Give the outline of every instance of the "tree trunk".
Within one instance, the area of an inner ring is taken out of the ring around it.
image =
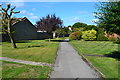
[[[9,20],[8,21],[8,33],[10,40],[10,41],[12,44],[13,48],[17,48],[16,44],[15,43],[14,39],[11,28],[11,24]]]
[[[11,32],[9,33],[8,33],[10,40],[10,41],[12,44],[13,48],[17,48],[17,47],[13,38],[13,36]]]

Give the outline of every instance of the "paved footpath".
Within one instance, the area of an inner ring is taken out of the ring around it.
[[[5,57],[0,57],[0,61],[1,60],[12,62],[20,63],[25,64],[32,65],[45,66],[52,66],[52,64],[44,63],[39,62],[27,61],[14,59]]]
[[[69,42],[62,42],[59,44],[59,48],[57,54],[58,54],[54,67],[54,69],[51,74],[50,78],[99,78],[99,77],[98,73],[93,70],[95,69],[93,69],[90,67],[89,67],[87,63],[83,61],[81,56],[79,55],[78,54],[70,44],[67,43]]]

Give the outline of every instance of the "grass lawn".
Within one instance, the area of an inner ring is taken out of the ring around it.
[[[30,61],[40,62],[53,63],[54,59],[55,58],[57,49],[59,42],[51,42],[53,41],[49,42],[44,40],[27,40],[25,41],[20,41],[16,43],[18,48],[16,49],[15,49],[11,47],[11,43],[5,42],[3,42],[2,47],[2,55],[3,57],[7,57],[15,59],[25,60]]]
[[[3,61],[2,68],[3,66],[2,71],[2,78],[47,78],[49,73],[51,69],[51,68],[46,66],[46,67],[39,66],[35,66],[20,64],[11,62]]]
[[[112,43],[114,42],[104,41],[70,41],[72,42],[68,42],[80,53],[83,54],[100,55],[111,54],[115,51],[118,51],[118,44]],[[118,63],[119,61],[117,59],[109,57],[101,57],[89,56],[85,56],[96,68],[104,74],[106,78],[118,78]]]
[[[23,60],[39,62],[44,62],[53,64],[56,54],[57,49],[59,42],[60,41],[66,39],[64,38],[57,38],[55,39],[51,39],[51,41],[50,43],[48,39],[44,40],[25,40],[17,42],[16,43],[18,48],[16,49],[15,49],[11,47],[11,43],[7,42],[3,42],[1,46],[0,44],[0,47],[2,47],[2,56],[4,57],[8,57],[10,58]],[[2,77],[5,78],[47,78],[52,68],[53,67],[46,67],[38,66],[34,66],[22,64],[11,62],[3,61],[2,68],[1,67],[0,69],[2,69]]]

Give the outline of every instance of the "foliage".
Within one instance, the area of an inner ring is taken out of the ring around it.
[[[72,32],[80,31],[80,28],[74,28],[73,27]]]
[[[66,27],[62,28],[62,33],[65,34],[70,34],[71,32],[69,29],[69,27]]]
[[[115,33],[120,34],[120,23],[119,25],[120,19],[120,1],[116,2],[112,2],[114,1],[110,2],[100,2],[100,3],[97,8],[97,10],[99,11],[95,12],[95,17],[99,19],[99,21],[95,23],[98,23],[99,26],[104,28],[104,29],[108,32],[106,33],[111,32]]]
[[[84,27],[83,30],[83,31],[92,30],[92,29],[97,30],[97,26],[93,25],[88,25]]]
[[[97,41],[108,41],[108,38],[104,36],[106,35],[103,33],[99,33],[97,36]]]
[[[93,30],[90,30],[82,32],[82,38],[85,40],[95,40],[96,39],[96,35],[97,31],[96,31],[92,29]]]
[[[69,36],[69,40],[77,40],[81,39],[82,33],[81,31],[76,31],[78,32],[71,33]]]
[[[38,29],[38,30],[50,32],[51,33],[59,28],[63,27],[62,26],[63,21],[58,17],[57,18],[55,14],[51,15],[48,14],[46,17],[42,17],[39,21],[37,21],[35,25]]]
[[[74,24],[73,24],[72,28],[78,28],[87,26],[87,24],[78,22]]]
[[[20,11],[17,12],[13,11],[16,7],[11,8],[11,4],[7,4],[6,6],[8,7],[4,8],[2,7],[4,6],[0,5],[0,9],[1,13],[0,14],[3,16],[1,17],[2,21],[1,24],[2,22],[2,31],[9,33],[8,34],[13,47],[13,48],[17,48],[17,46],[16,46],[12,32],[13,32],[12,21],[16,19],[13,17],[12,18],[13,14],[20,13]]]
[[[120,36],[119,36],[117,41],[115,42],[118,44],[120,44]]]
[[[118,38],[113,37],[109,37],[109,41],[118,41]]]
[[[58,36],[62,35],[67,34],[69,35],[71,32],[71,30],[69,30],[69,27],[63,27],[65,28],[60,28],[55,31],[55,34],[56,32]]]

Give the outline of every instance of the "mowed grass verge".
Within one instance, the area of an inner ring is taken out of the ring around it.
[[[50,73],[51,69],[51,67],[43,66],[34,66],[22,64],[20,64],[12,62],[3,61],[2,66],[2,76],[3,80],[5,78],[48,78],[48,74]]]
[[[112,43],[114,42],[104,41],[70,41],[72,42],[68,42],[81,54],[85,54],[94,55],[101,55],[112,54],[113,52],[118,51],[118,44]],[[116,59],[111,57],[105,57],[89,56],[83,56],[86,58],[100,71],[104,74],[106,78],[118,78],[118,62],[120,62]]]
[[[53,64],[56,54],[59,42],[60,41],[64,39],[65,38],[58,38],[54,39],[51,39],[51,41],[50,43],[48,39],[44,40],[24,40],[16,42],[18,48],[15,49],[11,47],[11,43],[7,42],[3,42],[1,46],[0,44],[0,47],[2,47],[2,57],[6,57],[20,60],[32,61],[37,62],[41,62]],[[35,66],[22,64],[11,62],[3,61],[2,68],[2,78],[48,78],[49,76],[48,74],[51,72],[52,68],[53,67],[41,66]]]
[[[55,58],[57,49],[59,42],[50,42],[43,40],[25,40],[27,41],[22,41],[16,42],[18,48],[16,49],[15,49],[11,47],[11,43],[5,42],[2,43],[2,56],[4,57],[8,57],[10,58],[23,60],[30,61],[40,62],[53,63],[54,59]]]

